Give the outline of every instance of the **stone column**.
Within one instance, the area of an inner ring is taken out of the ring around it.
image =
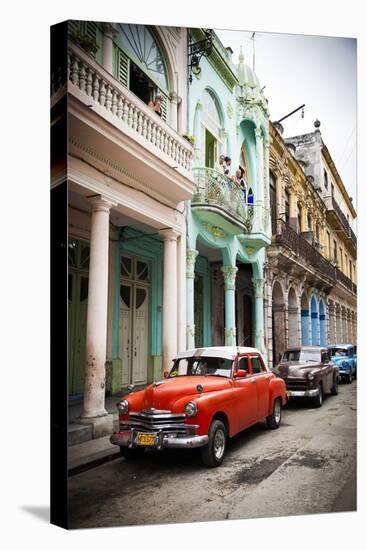
[[[263,140],[262,131],[259,127],[255,129],[256,147],[257,171],[257,178],[256,195],[254,198],[256,204],[263,205],[264,190],[263,167]]]
[[[264,336],[263,309],[263,293],[264,279],[254,278],[252,279],[255,295],[255,347],[260,351],[265,354],[266,352],[264,345]]]
[[[177,244],[178,232],[171,230],[162,230],[160,234],[164,240],[164,264],[163,287],[163,369],[170,370],[172,364],[172,360],[177,351]]]
[[[113,38],[118,32],[114,26],[110,23],[102,23],[103,31],[103,46],[102,50],[103,54],[103,59],[102,63],[105,70],[112,74],[113,72]]]
[[[95,419],[108,415],[105,406],[105,372],[107,325],[108,277],[109,245],[109,215],[112,203],[101,196],[97,196],[90,199],[92,206],[89,273],[89,283],[87,313],[86,346],[86,362],[84,396],[82,419]],[[94,437],[102,435],[103,427],[100,422],[96,422],[94,428],[99,424],[98,433],[94,433]]]
[[[276,180],[276,196],[277,218],[277,223],[276,221],[277,232],[280,233],[281,231],[281,222],[283,211],[283,206],[282,193],[283,189],[282,182],[282,176],[279,174]]]
[[[267,139],[264,144],[265,158],[265,174],[266,196],[266,205],[265,205],[267,209],[270,209],[270,176],[269,172],[270,152],[270,144],[268,139]]]
[[[232,346],[236,345],[236,337],[235,314],[235,280],[238,269],[236,266],[233,266],[222,266],[221,270],[223,274],[225,287],[225,346]]]
[[[193,249],[187,249],[186,256],[186,317],[187,321],[186,330],[186,335],[187,349],[191,349],[195,348],[195,335],[194,312],[194,280],[195,276],[194,271],[196,258],[198,254],[198,251]]]

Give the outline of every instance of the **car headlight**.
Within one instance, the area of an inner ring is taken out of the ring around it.
[[[187,416],[192,417],[196,415],[198,411],[198,408],[195,402],[190,401],[190,402],[187,403],[185,407],[185,412]]]
[[[118,410],[120,414],[127,414],[127,413],[129,409],[129,404],[127,400],[123,400],[116,404]]]
[[[309,381],[310,381],[314,380],[315,376],[313,375],[315,374],[309,373],[307,377]]]

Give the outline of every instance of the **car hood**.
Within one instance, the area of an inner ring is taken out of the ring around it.
[[[292,363],[280,364],[277,368],[278,375],[283,378],[292,377],[304,377],[312,370],[319,368],[320,364],[313,362],[306,363]]]
[[[210,376],[180,376],[182,377],[171,378],[157,382],[148,386],[144,391],[142,406],[143,409],[152,408],[164,410],[172,410],[175,402],[183,397],[187,396],[187,401],[198,396],[197,385],[203,386],[203,394],[227,389],[231,387],[231,382],[229,378]]]
[[[348,357],[344,356],[343,357],[341,356],[335,357],[337,356],[333,356],[332,358],[332,362],[336,364],[342,363],[343,361],[347,361],[348,359]]]

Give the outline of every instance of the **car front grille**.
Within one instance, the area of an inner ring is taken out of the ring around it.
[[[305,379],[299,378],[286,378],[288,379],[284,379],[284,380],[286,384],[286,388],[289,390],[295,390],[293,391],[299,390],[304,391],[310,389],[308,384]]]
[[[164,433],[171,432],[181,434],[191,433],[195,426],[184,424],[186,415],[182,413],[182,414],[171,413],[170,411],[154,410],[147,409],[140,412],[130,412],[128,421],[120,422],[120,429],[131,428],[143,432],[155,432],[164,431]]]

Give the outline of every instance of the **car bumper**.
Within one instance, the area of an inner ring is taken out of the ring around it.
[[[140,445],[136,443],[136,438],[134,432],[124,432],[122,433],[115,433],[110,438],[110,442],[115,445],[122,447],[137,448],[153,448],[159,450],[165,448],[196,448],[204,446],[208,443],[208,435],[192,435],[184,437],[173,437],[161,432],[156,434],[155,443],[152,445]]]
[[[317,387],[316,389],[306,390],[286,390],[287,398],[294,397],[315,397],[319,395],[319,390]]]

